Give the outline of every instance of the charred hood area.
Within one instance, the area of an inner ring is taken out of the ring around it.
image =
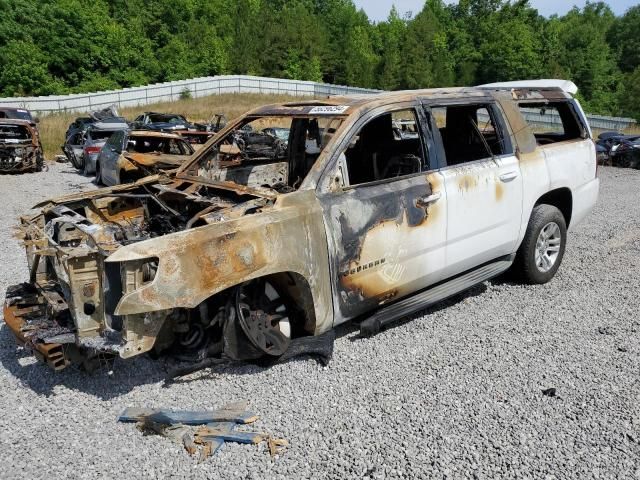
[[[32,217],[22,219],[21,227],[30,268],[30,282],[9,288],[4,312],[7,324],[21,343],[27,344],[37,352],[55,369],[61,369],[72,363],[95,361],[105,354],[133,355],[149,349],[155,342],[155,333],[150,343],[145,343],[151,334],[144,326],[150,321],[148,316],[119,316],[114,314],[118,302],[126,290],[152,281],[157,271],[157,259],[124,266],[106,261],[111,254],[124,246],[214,223],[222,222],[260,211],[272,204],[273,200],[244,189],[235,191],[231,185],[199,182],[150,177],[135,184],[73,195],[41,205],[41,212]],[[174,315],[175,323],[189,324],[188,316]],[[136,344],[135,348],[127,347],[128,354],[123,354],[124,344]],[[165,317],[172,315],[171,311],[161,313]],[[187,328],[184,335],[194,334]]]
[[[37,223],[44,226],[44,233],[60,248],[86,248],[107,255],[121,246],[232,218],[269,205],[269,201],[258,195],[252,195],[245,189],[238,193],[229,189],[181,180],[163,183],[142,182],[123,188],[96,191],[78,200],[72,199],[51,203],[44,207]],[[28,239],[33,222],[25,222],[24,227]]]

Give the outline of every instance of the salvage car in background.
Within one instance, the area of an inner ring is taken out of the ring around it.
[[[122,183],[130,183],[149,175],[155,174],[162,170],[174,169],[180,166],[194,151],[191,145],[181,136],[168,133],[144,130],[116,131],[108,140],[102,149],[96,162],[96,184],[115,185]]]
[[[596,144],[599,162],[603,164],[608,163],[614,166],[625,168],[631,168],[640,169],[640,135],[626,135],[615,132],[604,132],[599,135]]]
[[[28,121],[31,125],[35,127],[39,122],[39,118],[33,116],[29,110],[21,108],[7,107],[0,107],[0,119],[12,119]]]
[[[143,129],[163,131],[184,130],[198,130],[194,124],[190,122],[182,115],[170,113],[149,112],[145,112],[134,119],[130,126],[134,129]]]
[[[0,173],[17,173],[30,171],[35,172],[42,170],[44,163],[44,156],[39,135],[32,121],[28,120],[20,120],[0,118]]]
[[[65,142],[61,148],[72,165],[86,175],[95,173],[96,160],[104,143],[116,132],[128,129],[129,125],[123,117],[119,117],[115,109],[111,107],[107,109],[92,113],[89,117],[79,117],[70,125],[67,131]]]
[[[262,129],[262,133],[269,135],[282,141],[288,143],[290,131],[288,128],[278,127],[271,127]]]
[[[138,116],[131,124],[132,128],[137,129],[144,129],[176,133],[178,133],[191,143],[197,145],[202,145],[215,133],[221,130],[226,125],[227,120],[224,114],[215,114],[205,123],[197,123],[188,121],[183,115],[168,113],[147,112]]]
[[[571,82],[545,80],[428,90],[383,93],[369,96],[339,97],[259,107],[231,123],[177,171],[147,177],[132,184],[74,194],[39,204],[40,211],[22,219],[30,282],[8,288],[3,318],[18,340],[31,346],[56,370],[101,354],[115,354],[127,359],[148,351],[192,352],[197,359],[222,356],[239,360],[282,356],[296,337],[322,334],[345,321],[358,319],[362,335],[374,334],[386,325],[510,269],[523,282],[538,284],[551,281],[561,264],[570,228],[581,222],[595,205],[599,188],[594,143],[585,115],[573,96],[578,90]],[[552,132],[536,134],[520,112],[522,108],[556,110],[563,124]],[[291,130],[287,144],[269,135],[246,134],[284,125]],[[417,136],[397,135],[393,124],[397,119],[415,123]]]

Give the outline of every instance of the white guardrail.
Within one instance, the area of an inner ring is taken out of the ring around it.
[[[239,75],[204,77],[101,92],[37,97],[24,97],[0,98],[0,106],[11,106],[28,109],[37,114],[44,115],[60,112],[88,112],[116,104],[119,108],[145,105],[162,102],[169,102],[177,100],[188,90],[190,96],[194,98],[212,95],[238,93],[281,94],[293,96],[322,97],[329,95],[371,94],[381,92],[377,90],[304,81]],[[587,115],[591,128],[621,131],[636,124],[636,120],[629,118],[609,117],[597,115]],[[533,112],[525,112],[527,120],[538,125],[556,126],[561,123],[559,116],[548,113],[543,116]]]
[[[0,105],[25,108],[40,115],[61,112],[87,112],[115,105],[119,107],[132,107],[177,100],[187,91],[192,98],[223,94],[244,93],[269,94],[279,94],[295,96],[312,96],[367,94],[380,92],[376,90],[303,81],[250,76],[235,75],[223,76],[205,77],[154,84],[146,86],[126,88],[118,90],[91,93],[32,97],[0,98]]]

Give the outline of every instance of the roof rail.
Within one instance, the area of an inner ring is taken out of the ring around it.
[[[540,79],[538,80],[526,80],[518,81],[500,82],[480,85],[476,88],[491,89],[534,89],[557,88],[569,94],[573,95],[577,94],[578,88],[572,81],[559,79]]]

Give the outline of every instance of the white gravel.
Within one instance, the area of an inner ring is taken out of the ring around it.
[[[599,204],[591,216],[571,233],[563,266],[550,285],[527,287],[497,281],[489,282],[402,325],[367,340],[355,340],[356,329],[340,328],[333,361],[324,369],[312,360],[302,360],[266,369],[244,366],[201,372],[166,388],[161,382],[166,364],[145,358],[116,362],[113,375],[103,371],[90,375],[69,368],[57,375],[17,348],[4,323],[0,323],[0,478],[105,478],[361,478],[640,478],[640,179],[640,171],[601,168],[602,190]],[[208,409],[245,398],[262,418],[255,426],[288,439],[292,445],[282,457],[272,461],[266,452],[253,446],[226,444],[220,453],[199,465],[171,442],[155,437],[143,437],[133,425],[116,423],[116,417],[125,406],[161,406],[179,409]],[[87,179],[74,173],[70,166],[54,164],[49,172],[0,177],[2,204],[0,211],[0,290],[27,277],[24,255],[11,231],[16,216],[41,199],[91,186]],[[542,389],[556,387],[556,397],[543,396]]]

